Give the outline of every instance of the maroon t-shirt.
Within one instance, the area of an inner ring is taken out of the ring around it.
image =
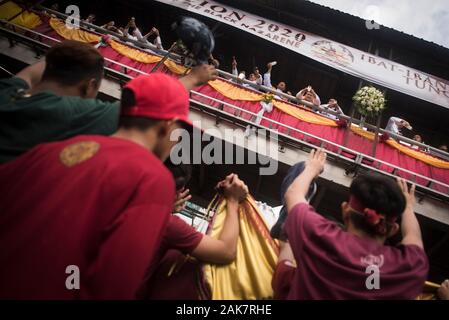
[[[158,254],[159,265],[150,267],[147,273],[147,278],[139,293],[139,298],[144,299],[172,300],[187,299],[187,300],[198,299],[197,281],[200,265],[197,260],[191,260],[186,255],[191,254],[200,243],[204,235],[196,230],[191,226],[177,216],[172,215],[166,228]]]
[[[287,267],[284,260],[280,262],[273,278],[273,287],[275,291],[275,296],[282,299],[389,299],[415,299],[422,291],[428,272],[428,259],[423,249],[412,245],[400,245],[396,247],[381,245],[374,240],[358,237],[341,229],[337,224],[328,220],[316,213],[313,207],[305,203],[301,203],[294,207],[289,214],[285,224],[285,228],[298,268]],[[379,290],[370,286],[374,283],[373,278],[367,279],[375,274],[371,266],[377,266],[379,273]]]
[[[40,145],[13,161],[0,166],[0,299],[133,299],[149,266],[158,262],[156,256],[172,210],[175,188],[173,177],[160,160],[145,148],[133,142],[111,137],[97,136],[79,136],[65,141]],[[65,272],[70,264],[79,267],[80,288],[71,290],[66,285],[66,280],[74,271]]]

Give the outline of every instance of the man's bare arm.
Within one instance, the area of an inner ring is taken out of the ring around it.
[[[406,199],[406,208],[402,216],[402,220],[401,227],[403,239],[402,242],[403,245],[415,245],[419,247],[424,249],[421,231],[419,223],[414,212],[414,203],[415,185],[411,186],[409,191],[406,181],[402,179],[398,179],[398,183]]]
[[[285,203],[289,212],[298,204],[303,203],[307,203],[306,196],[308,192],[310,185],[315,178],[322,172],[326,159],[326,153],[321,150],[312,150],[309,157],[304,170],[294,181],[287,190],[285,197]]]
[[[237,175],[232,174],[218,185],[224,190],[224,196],[226,197],[227,211],[223,229],[218,239],[215,239],[206,235],[192,253],[193,256],[203,261],[220,264],[230,263],[235,259],[239,232],[239,203],[245,199],[248,193],[248,187],[239,179]]]
[[[23,79],[28,85],[30,89],[32,89],[41,81],[45,68],[46,64],[44,59],[40,61],[27,67],[18,73],[17,72],[16,77]]]
[[[189,91],[196,87],[207,83],[208,81],[217,79],[218,73],[214,66],[203,64],[193,68],[189,74],[179,79],[186,89]]]

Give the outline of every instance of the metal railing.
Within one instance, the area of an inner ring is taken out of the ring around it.
[[[288,131],[297,133],[303,135],[307,138],[302,140],[297,139],[288,134],[284,134],[280,132],[276,132],[277,135],[300,144],[304,144],[314,149],[317,145],[306,142],[308,138],[314,139],[320,141],[320,146],[324,147],[328,145],[335,147],[339,152],[326,151],[329,153],[338,158],[350,161],[357,165],[365,166],[370,169],[375,169],[380,172],[389,174],[387,172],[380,170],[371,166],[367,166],[363,164],[364,160],[378,164],[378,166],[383,165],[390,167],[397,172],[401,172],[412,175],[415,179],[409,181],[416,184],[417,177],[431,183],[449,189],[449,185],[431,178],[398,166],[389,163],[367,155],[336,143],[317,136],[307,132],[287,125],[263,116],[261,118]],[[240,119],[244,125],[249,125],[254,126],[260,129],[271,130],[265,126],[257,125],[251,121],[240,118],[231,113],[209,106],[203,102],[195,99],[195,95],[215,102],[239,112],[249,114],[253,118],[260,117],[255,113],[239,107],[192,90],[191,93],[191,102],[193,102],[205,110],[218,114],[232,118],[234,123],[236,118]],[[437,192],[442,196],[447,197],[449,194],[442,193],[423,185],[419,186],[431,192]],[[341,154],[344,152],[354,155],[355,159],[351,160]],[[391,176],[397,176],[391,174]]]
[[[305,139],[301,140],[280,132],[275,133],[284,143],[297,147],[301,147],[315,148],[317,145],[307,142],[308,138],[314,139],[320,142],[322,147],[331,146],[337,149],[337,152],[327,151],[332,158],[341,160],[346,163],[394,177],[398,174],[386,172],[365,163],[367,162],[376,163],[378,167],[382,164],[391,168],[397,173],[402,172],[411,175],[414,179],[406,179],[412,183],[416,183],[417,178],[429,182],[425,185],[418,184],[420,189],[444,199],[448,201],[449,195],[429,187],[434,186],[438,186],[449,189],[449,185],[431,178],[375,158],[341,145],[271,119],[263,116],[261,118],[288,131],[304,135]],[[232,121],[234,123],[240,123],[243,127],[250,125],[262,129],[274,132],[272,129],[254,123],[250,120],[246,120],[231,113],[210,106],[196,99],[195,96],[215,102],[239,112],[249,114],[253,119],[259,116],[255,113],[241,108],[232,104],[211,97],[195,91],[191,91],[191,100],[192,106],[202,111],[206,111],[218,117]],[[23,34],[20,34],[0,26],[0,32],[29,43],[35,46],[39,46],[43,49],[47,49],[51,46],[38,41]],[[133,78],[127,74],[105,67],[107,74],[117,77],[123,81],[127,81]],[[60,42],[59,40],[37,32],[33,30],[13,24],[14,26],[30,33],[47,39],[56,42]],[[147,74],[142,71],[109,59],[105,58],[107,62],[136,72],[140,74]],[[351,159],[341,154],[344,152],[354,155],[354,159]],[[7,21],[6,24],[12,24]],[[222,72],[226,75],[228,73]]]

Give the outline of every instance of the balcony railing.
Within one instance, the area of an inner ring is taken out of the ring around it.
[[[301,149],[313,148],[317,145],[306,141],[312,139],[319,141],[320,146],[326,148],[332,147],[333,151],[328,150],[331,159],[355,167],[378,172],[393,177],[397,176],[401,172],[410,175],[409,182],[418,184],[420,191],[449,201],[449,193],[437,191],[444,189],[449,191],[449,185],[445,183],[381,160],[327,140],[309,133],[262,116],[265,121],[291,132],[302,134],[305,138],[301,140],[284,133],[275,132],[282,144]],[[236,116],[236,112],[249,114],[255,119],[257,114],[221,100],[213,98],[196,91],[191,91],[191,107],[216,117],[217,121],[221,119],[237,124],[243,128],[249,125],[275,133],[265,126],[257,125],[249,120]],[[26,44],[39,51],[45,51],[52,46],[39,40],[46,39],[57,44],[59,40],[27,28],[13,24],[9,21],[1,20],[0,33],[4,34],[11,42],[16,41]],[[124,72],[117,71],[109,67],[105,68],[106,77],[115,79],[122,84],[133,78],[127,74],[126,70],[131,70],[139,74],[147,74],[142,71],[124,64],[105,58],[108,64],[119,66]],[[388,132],[389,135],[412,145],[429,149],[449,159],[449,155],[439,150],[406,138]],[[310,107],[314,107],[318,110],[324,110],[305,101],[299,100],[295,97],[279,93],[269,88],[255,85],[259,89],[279,95]],[[235,111],[227,112],[206,104],[198,97],[216,102]],[[225,71],[219,71],[220,75],[227,79],[241,80]],[[110,34],[110,32],[93,25],[81,21],[81,25],[96,29]],[[337,115],[351,123],[360,124],[359,120],[347,116]],[[394,169],[392,173],[378,169],[382,164]],[[366,125],[368,129],[384,133],[385,131],[374,126]],[[343,153],[353,154],[353,158],[345,157]],[[416,182],[420,179],[426,181],[425,185]],[[249,80],[244,82],[254,86]],[[334,114],[334,112],[326,110],[327,113]],[[137,49],[143,44],[138,43]],[[180,57],[173,56],[174,60]],[[59,17],[65,15],[58,13]],[[160,50],[162,54],[166,52]]]

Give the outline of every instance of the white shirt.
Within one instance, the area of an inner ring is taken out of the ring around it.
[[[267,224],[270,230],[277,221],[279,217],[280,212],[282,208],[282,206],[274,207],[272,207],[265,203],[256,200],[256,204],[258,208],[261,212],[264,219]]]
[[[301,96],[303,96],[303,92],[306,90],[304,89],[300,91],[299,91],[296,96],[297,99],[301,100]],[[321,105],[321,100],[318,94],[317,95],[315,92],[316,98],[318,105]]]
[[[268,72],[263,75],[263,85],[268,87],[271,88],[273,87],[271,83],[271,73]]]
[[[264,74],[263,79],[263,85],[269,87],[269,88],[273,88],[272,84],[271,83],[271,73],[268,72]],[[282,100],[286,100],[286,99],[277,95],[275,95],[275,98]],[[275,90],[280,93],[285,93],[281,90],[276,88]]]
[[[401,121],[405,121],[403,119],[396,117],[391,117],[388,121],[387,125],[385,129],[386,130],[398,135],[402,135],[398,126],[398,125]]]
[[[323,115],[334,120],[338,120],[338,116],[328,113],[325,111],[318,111],[318,113]],[[326,105],[321,105],[322,108],[335,111],[338,112],[343,115],[344,114],[340,107],[337,104],[337,110],[331,109],[329,108],[329,104],[324,104]]]

